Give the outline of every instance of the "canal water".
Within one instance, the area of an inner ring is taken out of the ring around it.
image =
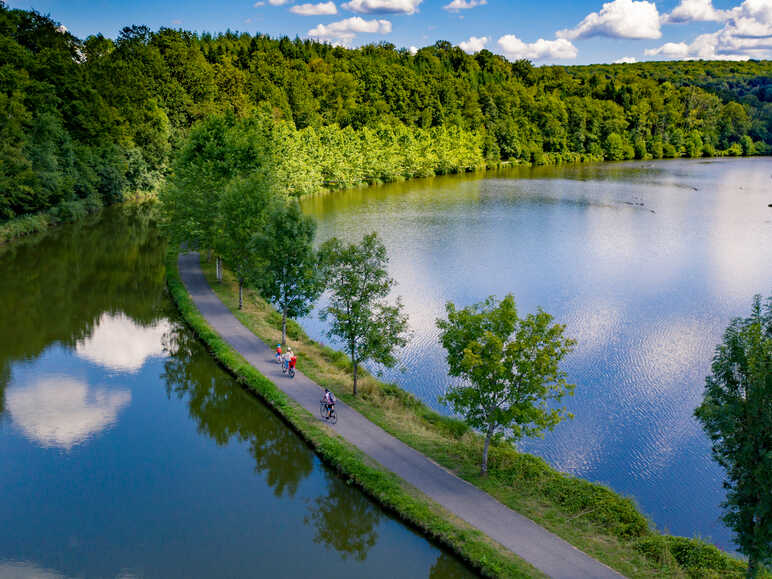
[[[603,483],[634,498],[660,529],[684,536],[701,536],[725,549],[733,549],[731,534],[721,522],[722,472],[710,458],[709,442],[692,414],[701,399],[714,348],[732,317],[748,315],[753,294],[772,294],[772,159],[759,158],[621,163],[513,170],[493,174],[429,179],[334,194],[307,200],[303,209],[319,220],[318,240],[335,235],[352,242],[376,230],[388,247],[390,272],[399,284],[394,293],[403,296],[414,336],[400,355],[401,364],[393,370],[369,367],[412,392],[437,409],[448,412],[438,401],[450,382],[435,322],[448,300],[463,306],[512,292],[522,315],[541,307],[555,317],[579,343],[564,366],[577,391],[565,404],[575,416],[541,439],[521,441],[520,448],[541,455],[560,470]],[[313,314],[301,322],[313,338],[328,342],[324,324]]]
[[[220,368],[180,320],[165,289],[163,259],[165,248],[151,215],[140,208],[114,208],[89,221],[59,228],[40,239],[16,243],[0,252],[0,577],[29,578],[92,577],[464,577],[473,576],[458,560],[397,521],[323,465],[298,436]]]

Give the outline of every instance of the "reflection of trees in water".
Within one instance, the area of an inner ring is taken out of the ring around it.
[[[309,512],[305,520],[307,524],[312,524],[315,529],[314,542],[322,544],[337,551],[344,560],[351,556],[358,561],[364,561],[369,551],[376,543],[378,536],[376,529],[382,516],[382,511],[360,492],[352,488],[335,475],[325,473],[329,489],[328,496],[315,499],[309,506]]]
[[[477,576],[460,563],[460,561],[453,556],[443,551],[430,569],[429,579],[469,579]]]
[[[165,343],[171,355],[165,363],[164,378],[166,382],[168,396],[175,395],[181,399],[187,396],[190,415],[197,423],[199,432],[208,435],[221,445],[227,444],[234,437],[240,442],[248,441],[251,453],[255,460],[257,472],[264,473],[266,482],[273,488],[276,496],[288,495],[293,497],[301,481],[311,473],[313,468],[313,455],[300,438],[267,409],[246,392],[228,375],[217,367],[190,331],[177,325],[166,338]]]
[[[139,325],[152,324],[165,315],[168,302],[164,290],[164,243],[156,226],[152,211],[140,206],[109,208],[100,215],[75,224],[62,226],[41,237],[10,244],[0,252],[0,301],[3,305],[0,312],[0,356],[0,394],[8,380],[10,364],[17,360],[34,358],[55,342],[71,347],[90,334],[104,312],[123,312]]]

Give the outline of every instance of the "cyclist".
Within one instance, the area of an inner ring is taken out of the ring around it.
[[[289,367],[290,360],[294,355],[292,349],[288,346],[287,352],[283,354],[282,359],[282,369],[283,373],[287,371]]]
[[[291,355],[289,359],[289,369],[294,372],[296,365],[297,359],[294,353],[290,352]]]
[[[281,360],[282,356],[282,351],[281,344],[277,344],[276,349],[276,360],[278,364]]]
[[[324,419],[329,420],[331,413],[335,411],[335,405],[336,401],[333,393],[326,388],[325,389],[323,400],[325,404],[327,411],[327,415]]]

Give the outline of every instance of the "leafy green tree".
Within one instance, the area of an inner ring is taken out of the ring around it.
[[[262,171],[257,171],[249,176],[235,178],[224,189],[217,208],[218,248],[238,280],[239,310],[243,305],[243,288],[246,284],[254,282],[262,265],[262,256],[257,253],[251,243],[252,238],[265,225],[270,205],[275,199],[275,191],[269,175]]]
[[[359,365],[366,360],[372,360],[390,368],[397,362],[393,351],[407,343],[407,319],[399,297],[393,306],[385,301],[395,283],[388,275],[386,268],[388,259],[385,247],[376,234],[372,233],[365,236],[359,244],[344,245],[339,239],[333,238],[324,243],[320,249],[320,259],[329,292],[329,302],[319,314],[323,320],[332,320],[328,336],[340,338],[352,362],[353,368],[353,394],[357,395],[357,374]]]
[[[724,484],[727,491],[724,520],[734,532],[739,549],[749,558],[748,577],[758,576],[762,565],[772,562],[772,297],[763,304],[760,295],[754,297],[750,317],[732,320],[715,352],[710,374],[706,379],[704,400],[694,412],[711,440],[714,459],[725,469],[727,479]]]
[[[322,277],[318,273],[316,256],[312,244],[316,226],[312,218],[304,216],[297,201],[293,199],[284,204],[276,203],[266,220],[265,226],[252,238],[251,247],[263,263],[256,280],[256,287],[265,298],[277,305],[282,314],[282,345],[286,344],[286,322],[288,317],[295,318],[308,314],[314,301],[318,298],[324,286]]]
[[[217,219],[216,208],[224,188],[235,172],[232,161],[232,155],[227,138],[228,131],[232,128],[235,119],[223,117],[211,117],[193,128],[173,163],[173,172],[159,193],[166,219],[166,229],[174,242],[184,242],[203,249],[212,249],[218,244]]]
[[[506,431],[510,440],[515,441],[524,436],[540,435],[544,429],[551,429],[570,414],[549,404],[561,400],[566,393],[573,394],[574,385],[566,382],[566,374],[558,368],[561,360],[574,349],[575,341],[563,336],[564,326],[552,323],[553,317],[541,310],[520,319],[512,294],[499,302],[492,296],[483,302],[458,310],[451,301],[446,304],[447,319],[437,319],[441,342],[446,351],[450,375],[462,379],[465,383],[450,387],[443,399],[472,426],[481,430],[485,436],[481,468],[481,473],[486,475],[489,445],[494,436]]]

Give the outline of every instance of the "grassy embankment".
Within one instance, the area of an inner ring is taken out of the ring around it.
[[[436,541],[450,548],[471,566],[487,577],[545,577],[540,572],[444,509],[390,472],[381,467],[292,400],[253,367],[214,331],[200,314],[181,281],[176,263],[177,251],[170,251],[167,256],[167,281],[170,292],[184,318],[218,361],[243,385],[258,395],[330,465],[389,510]]]
[[[63,201],[45,211],[21,216],[0,224],[0,246],[21,238],[41,233],[57,225],[79,221],[90,215],[98,213],[104,206],[102,201],[96,194],[82,199]],[[127,204],[151,202],[157,199],[153,193],[139,192],[127,196],[121,203]]]
[[[345,355],[310,339],[296,323],[290,322],[287,335],[298,358],[299,368],[309,377],[330,390],[384,429],[512,508],[524,514],[592,556],[630,577],[742,577],[745,573],[745,563],[700,540],[664,535],[653,530],[649,521],[640,513],[632,499],[623,497],[604,486],[566,475],[555,470],[540,458],[517,451],[506,443],[495,446],[490,452],[489,477],[481,477],[479,473],[482,439],[462,422],[439,414],[397,386],[381,383],[369,374],[359,381],[360,395],[355,398],[351,395],[352,381],[349,362]],[[216,282],[213,264],[202,262],[204,273],[217,294],[234,314],[263,341],[271,345],[280,340],[281,315],[253,292],[246,290],[244,310],[237,310],[236,281],[226,269],[222,285]]]

